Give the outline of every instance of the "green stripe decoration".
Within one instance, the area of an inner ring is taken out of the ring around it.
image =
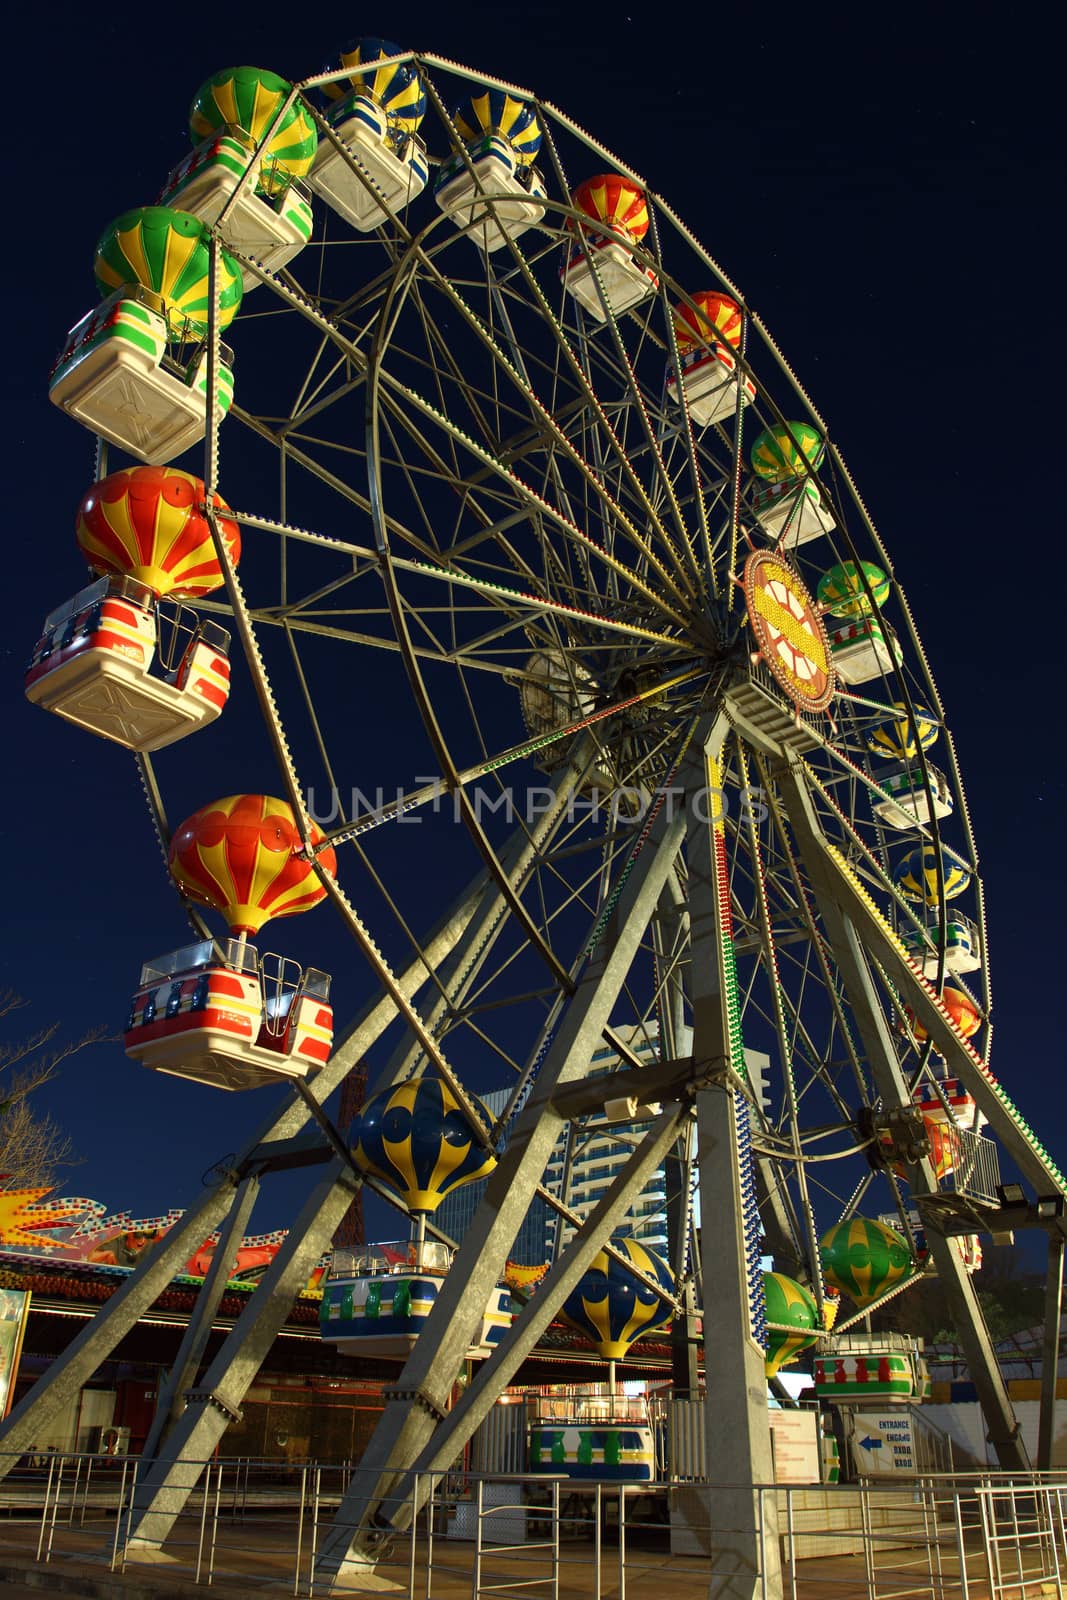
[[[263,140],[263,163],[256,186],[261,194],[276,195],[284,192],[293,179],[304,177],[310,170],[317,148],[317,131],[312,118],[299,99],[287,108],[276,127],[271,126],[293,88],[286,79],[264,69],[243,66],[220,70],[199,87],[189,112],[189,131],[195,143],[228,126],[239,128],[257,147]]]
[[[170,207],[152,206],[129,210],[113,221],[98,240],[94,263],[95,278],[103,296],[126,286],[140,285],[161,303],[172,337],[180,340],[205,337],[209,310],[210,236],[198,218]],[[219,324],[223,329],[232,321],[241,303],[243,289],[240,270],[228,251],[219,250]]]

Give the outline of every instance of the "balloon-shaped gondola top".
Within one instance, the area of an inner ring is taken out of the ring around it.
[[[188,213],[165,206],[149,206],[128,210],[110,224],[98,241],[94,264],[95,281],[105,297],[118,289],[140,285],[160,305],[173,337],[183,339],[201,338],[206,334],[210,302],[210,235],[200,220]],[[219,327],[226,328],[238,311],[243,293],[241,272],[232,256],[222,248],[219,255]]]
[[[327,893],[309,857],[303,853],[303,839],[289,804],[280,799],[251,793],[225,797],[196,811],[173,833],[167,862],[174,881],[195,901],[221,911],[233,933],[255,935],[268,920],[307,911],[322,901]],[[332,877],[336,872],[336,855],[331,848],[318,853],[316,860]],[[311,844],[319,844],[325,836],[314,823],[310,825]]]
[[[903,760],[913,760],[919,749],[925,750],[931,747],[938,737],[939,723],[933,713],[918,704],[914,708],[916,738],[907,715],[907,709],[903,702],[893,701],[893,709],[900,713],[899,717],[870,730],[865,736],[868,749],[875,754]]]
[[[453,120],[461,140],[468,146],[474,146],[488,135],[499,135],[510,147],[517,165],[528,166],[534,161],[542,142],[542,130],[533,106],[503,90],[486,88],[473,94],[453,111]]]
[[[709,343],[723,342],[734,348],[739,347],[742,333],[742,313],[737,303],[727,295],[719,291],[697,291],[691,296],[694,306],[681,302],[674,306],[673,312],[678,343],[683,349],[696,343]]]
[[[641,1336],[664,1326],[673,1314],[672,1305],[606,1250],[601,1250],[561,1308],[564,1319],[590,1338],[599,1354],[606,1360],[625,1358],[630,1346]],[[673,1294],[675,1286],[672,1271],[661,1257],[632,1237],[624,1236],[612,1241],[639,1272],[659,1283],[665,1291]]]
[[[781,1367],[789,1363],[814,1344],[818,1335],[819,1317],[815,1300],[803,1285],[780,1273],[771,1272],[763,1274],[763,1283],[767,1321],[778,1326],[769,1329],[764,1371],[768,1378],[775,1376]]]
[[[576,208],[592,220],[636,242],[643,238],[649,228],[649,215],[645,191],[631,180],[617,174],[602,174],[585,179],[574,191],[572,198]]]
[[[817,589],[817,600],[836,618],[857,618],[871,615],[876,608],[881,608],[889,597],[891,581],[882,568],[869,561],[856,562],[849,560],[834,565],[820,579]],[[869,586],[870,595],[864,587],[864,577]]]
[[[204,511],[207,490],[201,479],[173,467],[144,465],[121,469],[93,485],[83,497],[77,512],[76,535],[80,550],[96,574],[122,574],[144,584],[160,597],[195,599],[221,588],[223,578]],[[216,493],[212,502],[231,559],[236,565],[240,555],[240,530],[228,515],[229,505]]]
[[[466,1112],[448,1085],[428,1074],[380,1092],[365,1104],[352,1126],[353,1157],[361,1169],[377,1177],[398,1194],[412,1213],[432,1213],[451,1191],[488,1175],[496,1165],[496,1157],[476,1134]],[[472,1097],[488,1131],[494,1119],[480,1101]]]
[[[982,1016],[976,1004],[966,992],[947,985],[940,996],[941,1005],[948,1013],[958,1032],[966,1039],[972,1037],[981,1026]],[[911,1026],[916,1042],[923,1043],[927,1037],[927,1030],[915,1017],[911,1008],[906,1006],[902,1009]]]
[[[870,1219],[855,1217],[841,1222],[824,1234],[820,1242],[820,1258],[825,1279],[831,1287],[849,1295],[860,1309],[866,1306],[910,1276],[915,1271],[915,1263],[906,1240],[892,1228]]]
[[[299,101],[292,102],[275,123],[293,88],[287,80],[265,69],[243,66],[219,70],[197,90],[189,112],[189,129],[195,143],[229,127],[238,129],[262,147],[263,162],[255,185],[260,192],[271,195],[284,191],[292,180],[304,177],[310,169],[317,149],[317,131],[309,112]]]
[[[912,850],[898,864],[893,878],[902,895],[909,900],[920,901],[928,907],[936,907],[940,902],[939,885],[943,877],[944,898],[949,901],[964,892],[970,883],[971,873],[968,867],[950,851],[943,849],[937,852],[932,845],[921,845]]]
[[[347,44],[340,49],[338,65],[349,70],[349,77],[322,86],[322,93],[332,101],[345,101],[356,95],[365,95],[379,104],[394,127],[408,134],[416,133],[426,113],[426,93],[420,74],[412,62],[389,63],[389,59],[403,53],[402,47],[377,37],[365,37]],[[334,70],[332,62],[325,70]]]
[[[750,455],[753,470],[758,477],[770,482],[781,482],[802,475],[807,467],[814,471],[819,469],[825,453],[825,439],[818,429],[804,422],[790,421],[763,430],[753,442]]]

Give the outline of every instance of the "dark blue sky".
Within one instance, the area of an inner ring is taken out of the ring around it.
[[[1061,834],[1065,771],[1058,582],[1027,546],[1048,549],[1057,529],[1055,464],[1042,446],[1053,408],[1060,285],[1053,280],[1054,203],[1061,184],[1051,60],[1000,13],[970,11],[968,24],[932,8],[700,8],[661,6],[421,6],[353,12],[349,6],[212,8],[211,21],[148,8],[110,20],[80,6],[43,8],[26,19],[15,117],[28,165],[10,169],[9,430],[8,608],[2,679],[9,768],[0,823],[8,889],[3,980],[31,1000],[27,1027],[57,1018],[68,1036],[100,1021],[121,1030],[140,959],[181,943],[185,933],[148,828],[129,757],[25,704],[20,677],[43,616],[83,581],[72,533],[73,510],[92,477],[91,439],[47,402],[47,375],[67,328],[96,303],[90,263],[96,235],[120,210],[150,201],[186,146],[185,109],[198,84],[217,68],[245,60],[295,78],[317,68],[353,33],[383,33],[517,82],[561,106],[667,196],[764,318],[820,409],[854,473],[909,594],[957,744],[986,880],[995,999],[995,1066],[1054,1155],[1067,1156],[1060,1130],[1067,1110],[1056,971],[1045,966],[1065,896]],[[143,1072],[114,1045],[94,1047],[71,1060],[47,1101],[84,1156],[67,1189],[148,1214],[191,1200],[207,1165],[239,1144],[269,1106],[269,1095],[227,1097]],[[342,1023],[367,991],[366,978],[320,909],[283,946],[325,966],[338,950],[336,998]],[[256,1227],[284,1225],[290,1202],[283,1187],[267,1191]],[[195,778],[204,801],[235,787],[209,768]],[[237,693],[229,717],[253,718],[249,695]],[[373,773],[374,727],[363,727],[369,772]]]

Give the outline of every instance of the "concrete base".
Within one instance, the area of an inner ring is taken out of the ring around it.
[[[133,1539],[126,1545],[126,1558],[139,1564],[178,1565],[188,1564],[186,1558],[168,1552],[158,1545],[149,1542]]]
[[[407,1586],[379,1575],[372,1566],[366,1566],[358,1562],[347,1562],[333,1575],[318,1571],[315,1578],[316,1594],[342,1595],[349,1593],[399,1594],[408,1595]]]
[[[861,1505],[857,1491],[815,1486],[792,1491],[792,1528],[795,1559],[862,1554],[864,1545]],[[709,1489],[708,1485],[677,1485],[670,1495],[670,1550],[672,1555],[712,1557],[706,1506]],[[905,1533],[912,1532],[916,1546],[928,1542],[920,1519],[907,1497],[898,1493],[872,1491],[869,1497],[871,1526],[877,1530],[893,1530],[894,1545],[900,1544]],[[778,1494],[778,1525],[784,1551],[788,1554],[789,1516],[788,1496]]]

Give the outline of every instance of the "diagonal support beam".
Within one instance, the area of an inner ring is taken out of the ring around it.
[[[244,1180],[235,1197],[233,1206],[221,1229],[208,1273],[202,1286],[173,1366],[160,1390],[154,1418],[141,1453],[142,1464],[154,1459],[163,1436],[182,1413],[184,1393],[195,1378],[242,1239],[246,1233],[260,1186],[258,1177],[250,1176]]]
[[[836,871],[799,764],[790,763],[776,774],[802,861],[809,876],[878,1093],[889,1108],[910,1108],[913,1102],[867,960],[865,942],[880,954],[886,944],[880,919],[846,875]],[[937,1192],[938,1182],[932,1162],[927,1158],[905,1169],[926,1227],[932,1253],[1001,1467],[1014,1470],[1029,1470],[1029,1461],[971,1277],[966,1271],[956,1244],[939,1232],[937,1212],[922,1206],[921,1194]],[[910,1001],[919,991],[912,972],[906,985]]]
[[[230,1422],[240,1415],[240,1404],[313,1269],[359,1187],[347,1166],[337,1159],[311,1193],[264,1277],[197,1389],[186,1394],[187,1405],[149,1469],[136,1485],[127,1538],[128,1549],[161,1546]]]
[[[864,943],[892,982],[903,992],[919,1023],[928,1031],[951,1073],[959,1077],[1022,1173],[1031,1182],[1038,1196],[1067,1195],[1065,1180],[986,1065],[968,1043],[958,1034],[930,987],[921,977],[889,925],[873,909],[868,896],[839,855],[829,853],[824,844],[820,880],[826,893],[864,928]],[[1067,1214],[1058,1221],[1060,1233],[1067,1237]]]
[[[202,1464],[240,1403],[307,1276],[324,1249],[342,1212],[333,1215],[340,1195],[357,1193],[359,1182],[346,1157],[329,1170],[348,1169],[343,1177],[324,1177],[239,1322],[228,1337],[204,1383],[212,1399],[187,1410],[162,1451],[157,1473],[140,1487],[136,1533],[142,1544],[159,1543],[193,1487]],[[213,1197],[202,1221],[197,1210],[166,1237],[167,1261],[154,1271],[147,1300],[135,1293],[121,1315],[108,1319],[107,1310],[89,1325],[77,1362],[53,1391],[50,1372],[36,1386],[24,1425],[28,1439],[76,1393],[224,1215],[240,1177],[270,1170],[275,1153],[284,1154],[303,1138],[309,1119],[398,1015],[397,999],[387,993],[368,1004],[314,1081],[314,1095],[293,1093],[287,1104],[258,1131],[237,1163],[229,1187]],[[397,979],[397,990],[410,1001],[450,959],[458,972],[475,972],[488,947],[505,898],[494,878],[482,872],[465,895],[447,912],[417,956]],[[518,884],[559,822],[580,769],[572,762],[558,777],[552,803],[533,830],[518,827],[501,857]],[[0,1475],[17,1458],[0,1458]]]
[[[454,1373],[460,1369],[490,1294],[503,1272],[509,1250],[565,1121],[552,1102],[560,1086],[584,1076],[635,958],[683,839],[684,817],[665,818],[661,810],[646,843],[634,859],[613,916],[583,970],[530,1095],[416,1345],[407,1362],[363,1458],[363,1466],[322,1545],[316,1569],[324,1578],[358,1571],[366,1577],[374,1562],[373,1520],[383,1498],[429,1444],[439,1418],[446,1410]]]
[[[663,1160],[689,1113],[688,1104],[672,1106],[658,1117],[587,1219],[575,1233],[520,1316],[474,1377],[461,1399],[440,1424],[397,1491],[382,1512],[398,1528],[408,1527],[417,1503],[414,1497],[418,1474],[441,1474],[452,1464],[502,1393],[615,1229],[622,1223],[633,1200]],[[420,1500],[428,1494],[433,1477],[425,1477],[420,1485]]]
[[[308,1110],[296,1092],[258,1129],[225,1179],[201,1198],[149,1252],[143,1262],[37,1382],[0,1427],[0,1480],[69,1404],[197,1250],[231,1210],[238,1187],[243,1178],[269,1166],[274,1149],[285,1150],[310,1120]],[[322,1100],[330,1095],[396,1017],[397,1008],[391,997],[383,996],[368,1003],[315,1079],[316,1094]],[[471,889],[454,904],[434,930],[419,955],[409,963],[399,981],[408,996],[416,994],[437,964],[444,961],[463,937],[484,892],[485,874],[480,874]]]
[[[746,1075],[732,932],[722,788],[718,760],[728,724],[721,717],[682,775],[686,795],[689,908],[691,936],[689,983],[693,1015],[693,1051],[695,1068],[720,1081],[697,1095],[697,1162],[701,1213],[700,1246],[704,1292],[705,1451],[715,1482],[698,1514],[714,1560],[708,1595],[717,1600],[779,1600],[782,1593],[775,1497],[760,1494],[760,1486],[774,1484],[763,1348],[757,1340],[763,1311],[754,1171],[750,1150],[749,1105],[744,1095],[728,1086],[725,1074]]]

